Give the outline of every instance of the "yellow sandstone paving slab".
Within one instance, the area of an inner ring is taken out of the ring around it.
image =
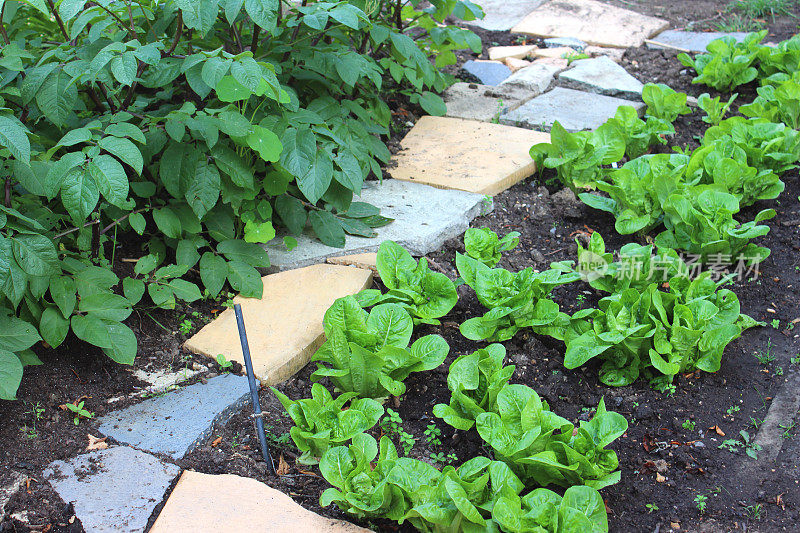
[[[301,268],[267,275],[262,278],[264,289],[262,299],[235,297],[234,302],[241,304],[244,317],[255,374],[266,385],[279,383],[289,378],[306,364],[323,340],[322,320],[325,312],[337,298],[356,293],[370,285],[372,278],[372,271],[337,265],[317,264]],[[244,363],[233,309],[227,309],[185,343],[187,350],[214,358],[221,353],[229,360]]]
[[[524,59],[526,57],[538,46],[534,45],[516,45],[514,46],[502,46],[490,47],[488,50],[489,59],[503,61],[508,58]]]
[[[351,266],[373,271],[374,274],[377,274],[377,268],[376,264],[377,252],[369,252],[328,258],[327,263],[336,265]]]
[[[550,0],[532,11],[529,15],[512,28],[511,32],[546,37],[574,37],[592,45],[628,48],[632,46],[640,46],[645,40],[669,27],[668,21],[648,16],[593,0]]]
[[[287,495],[253,479],[229,474],[219,475],[205,474],[187,470],[182,475],[151,529],[150,533],[196,533],[201,532],[234,533],[370,533],[368,530],[347,522],[323,517],[303,508]]]
[[[390,170],[392,178],[420,183],[444,189],[454,189],[489,195],[496,195],[535,173],[535,164],[528,153],[532,145],[541,142],[549,142],[549,134],[498,124],[445,117],[423,116],[401,142],[401,151],[392,158],[396,166]]]

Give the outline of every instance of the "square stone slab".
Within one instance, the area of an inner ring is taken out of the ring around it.
[[[328,258],[326,263],[335,265],[350,266],[365,269],[372,271],[374,275],[377,275],[377,268],[376,264],[377,256],[377,252],[367,252],[369,253],[354,254]]]
[[[336,265],[318,264],[302,268],[263,276],[263,299],[236,297],[233,302],[241,304],[255,375],[266,385],[273,385],[286,380],[306,365],[323,340],[322,320],[325,312],[337,298],[357,293],[371,284],[372,271]],[[234,311],[229,307],[184,344],[188,350],[213,358],[222,353],[228,360],[244,363]],[[245,381],[244,392],[248,390]]]
[[[122,443],[152,452],[164,454],[179,459],[192,450],[209,435],[214,423],[223,423],[247,403],[249,391],[247,377],[225,374],[210,379],[205,383],[197,383],[163,395],[149,399],[120,410],[111,412],[98,419],[100,432]]]
[[[571,68],[559,74],[559,79],[567,81],[576,88],[610,96],[618,96],[630,99],[640,99],[644,85],[631,75],[621,66],[608,57],[601,56],[594,58],[574,61]]]
[[[421,118],[401,142],[401,150],[393,158],[397,166],[389,170],[394,178],[422,183],[440,188],[464,190],[486,195],[495,195],[535,173],[535,164],[529,154],[530,146],[540,142],[549,142],[549,136],[522,129],[491,123],[484,123],[452,118],[426,116]]]
[[[705,52],[708,44],[714,40],[718,39],[725,36],[731,36],[738,42],[742,42],[748,34],[744,32],[695,32],[672,30],[668,30],[659,34],[646,44],[649,49],[676,49],[693,52]],[[659,46],[659,43],[665,45],[667,46]]]
[[[644,109],[644,103],[631,101],[602,95],[558,87],[535,98],[517,109],[504,114],[501,118],[501,123],[540,129],[548,131],[554,122],[558,121],[565,129],[572,132],[596,128],[615,115],[617,108],[623,105],[633,106],[641,114]]]
[[[592,0],[551,0],[530,13],[526,18],[512,28],[512,32],[545,37],[574,37],[587,43],[601,46],[622,47],[640,46],[646,39],[668,27],[669,23],[665,20],[645,15]]]
[[[330,247],[307,235],[297,236],[298,246],[291,251],[287,251],[280,236],[264,246],[268,252],[274,269],[283,270],[297,268],[325,261],[329,257],[339,256],[347,254],[377,251],[382,240],[392,240],[403,246],[414,256],[422,256],[439,249],[444,242],[463,233],[475,217],[490,212],[493,206],[491,199],[484,195],[456,190],[437,189],[427,185],[394,179],[383,179],[382,182],[374,181],[365,182],[361,195],[356,200],[370,203],[381,210],[381,215],[395,219],[392,223],[376,229],[377,236],[372,239],[347,235],[345,248]]]
[[[465,22],[466,24],[480,27],[487,30],[494,31],[507,31],[520,21],[534,9],[541,5],[544,0],[483,0],[478,3],[483,9],[485,15],[484,19]]]
[[[504,111],[516,108],[539,94],[524,88],[501,85],[496,87],[471,83],[459,82],[447,88],[443,95],[447,110],[446,116],[450,117],[487,122],[496,120]]]
[[[511,75],[511,70],[504,64],[498,61],[476,60],[469,60],[462,65],[463,70],[476,77],[482,84],[494,86],[498,85]]]
[[[163,462],[153,455],[124,446],[119,446],[85,454],[63,461],[55,461],[42,473],[63,500],[74,505],[75,513],[86,532],[111,533],[134,533],[143,532],[154,509],[162,500],[173,479],[180,473],[180,467]]]
[[[188,470],[183,473],[152,527],[149,533],[197,533],[201,532],[234,533],[368,533],[370,531],[345,521],[325,518],[304,508],[292,500],[289,496],[254,479],[229,474],[211,475]]]

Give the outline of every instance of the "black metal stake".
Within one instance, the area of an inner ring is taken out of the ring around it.
[[[240,304],[235,304],[234,308],[246,369],[254,412],[253,417],[254,418],[263,457],[268,466],[270,473],[274,475],[275,473],[273,462],[268,448],[263,423],[263,414],[261,410],[258,393],[258,388],[254,374],[244,321]]]

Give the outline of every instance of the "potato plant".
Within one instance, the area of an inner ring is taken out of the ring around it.
[[[480,39],[468,30],[440,24],[449,16],[471,21],[482,12],[471,2],[437,0],[402,4],[372,0],[288,3],[277,0],[170,0],[131,3],[119,0],[7,0],[0,3],[0,312],[13,334],[0,336],[0,399],[14,399],[25,365],[39,362],[28,348],[42,339],[55,348],[70,334],[97,346],[116,362],[131,364],[137,352],[136,338],[124,322],[137,303],[173,309],[178,303],[217,296],[225,286],[248,297],[262,296],[259,269],[270,265],[262,245],[282,232],[289,247],[306,227],[327,245],[342,247],[347,234],[372,237],[374,228],[390,222],[369,204],[351,201],[368,176],[382,177],[381,166],[390,156],[382,138],[389,134],[391,115],[383,94],[401,94],[433,115],[445,112],[439,93],[453,80],[437,69],[455,61],[455,48],[481,49]],[[120,279],[112,271],[121,241],[140,250],[133,274]]]

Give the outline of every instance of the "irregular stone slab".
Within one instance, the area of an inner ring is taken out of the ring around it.
[[[496,87],[471,83],[458,82],[448,88],[443,95],[447,110],[446,117],[458,118],[488,122],[495,120],[506,110],[514,109],[540,93],[514,86],[501,85]]]
[[[600,94],[611,96],[618,96],[631,99],[637,99],[641,96],[644,85],[631,75],[622,67],[606,56],[601,56],[596,58],[577,60],[572,63],[572,68],[559,74],[559,79],[568,81],[577,88],[584,89]]]
[[[549,136],[522,129],[496,124],[438,117],[423,117],[401,142],[402,150],[392,158],[398,164],[390,171],[395,179],[412,181],[446,189],[457,189],[487,195],[495,195],[535,173],[535,164],[529,153],[530,147],[537,142],[549,142]]]
[[[748,34],[745,32],[696,32],[672,30],[667,30],[653,37],[652,41],[647,41],[647,47],[651,49],[669,49],[671,48],[694,52],[705,52],[708,44],[712,41],[725,36],[731,36],[738,42],[742,42]],[[662,44],[667,46],[660,46]]]
[[[551,0],[533,11],[523,20],[512,28],[512,32],[545,37],[573,37],[593,45],[620,47],[640,46],[646,39],[668,27],[669,23],[665,20],[645,15],[592,0]]]
[[[508,31],[516,24],[522,20],[532,10],[538,7],[545,0],[482,0],[480,3],[485,15],[483,19],[465,22],[467,24],[477,26],[490,31]]]
[[[520,70],[515,73],[501,84],[501,87],[506,86],[514,86],[519,87],[537,94],[543,93],[548,87],[553,80],[554,75],[566,68],[567,61],[563,59],[563,64],[554,64],[550,62],[540,61],[536,61],[531,65]]]
[[[379,207],[383,216],[394,218],[394,222],[376,230],[377,236],[373,238],[348,236],[344,249],[329,247],[306,235],[297,238],[298,246],[290,252],[286,250],[280,236],[266,245],[273,268],[282,270],[300,267],[325,261],[329,257],[340,256],[344,254],[376,251],[383,240],[392,240],[404,246],[412,255],[422,256],[439,249],[445,241],[464,232],[475,217],[490,212],[493,203],[483,195],[461,191],[437,189],[423,184],[394,179],[385,179],[381,182],[373,181],[366,182],[361,194],[356,200],[367,202]],[[319,285],[315,280],[311,285]]]
[[[180,473],[180,467],[163,462],[154,456],[125,446],[118,446],[77,456],[66,461],[53,461],[43,474],[63,500],[74,505],[75,513],[87,532],[107,533],[136,533],[144,531],[153,510],[162,500],[173,479]]]
[[[603,56],[607,56],[614,61],[618,63],[621,61],[627,49],[622,48],[602,47],[594,46],[588,46],[584,49],[584,53],[588,54],[593,57]]]
[[[328,258],[327,263],[336,265],[349,266],[370,270],[371,270],[375,276],[378,273],[376,264],[377,256],[377,252],[367,252],[369,253],[354,254]]]
[[[537,48],[531,52],[531,56],[535,58],[561,58],[565,59],[573,55],[577,55],[581,53],[570,47],[556,47],[554,48]]]
[[[211,475],[187,470],[182,475],[151,529],[150,533],[195,533],[203,531],[226,533],[368,533],[368,530],[347,522],[323,517],[303,508],[287,495],[254,479],[229,474]]]
[[[504,64],[498,61],[474,60],[470,60],[463,64],[463,70],[476,77],[482,84],[494,86],[498,85],[511,75],[511,70]]]
[[[5,515],[5,506],[13,495],[15,494],[27,477],[17,472],[11,471],[11,481],[5,486],[0,486],[0,517]]]
[[[503,61],[508,58],[525,59],[535,48],[539,48],[535,45],[521,45],[517,46],[504,46],[490,47],[488,50],[489,60]]]
[[[289,378],[306,365],[323,340],[322,320],[325,312],[337,298],[357,293],[371,284],[372,275],[370,271],[342,266],[323,264],[316,264],[303,268],[263,276],[263,299],[236,297],[233,302],[241,303],[255,375],[266,385],[277,384]],[[214,358],[221,353],[228,359],[244,364],[234,310],[228,308],[183,345],[191,351]],[[307,244],[300,237],[298,249],[308,253]],[[246,379],[239,390],[248,391]],[[332,248],[339,256],[343,250]],[[381,241],[370,239],[377,246]]]
[[[558,37],[554,38],[548,38],[543,40],[546,47],[549,48],[570,47],[579,52],[583,51],[587,47],[587,43],[575,38],[569,37],[565,37],[561,38]]]
[[[247,377],[226,374],[209,379],[206,383],[198,383],[164,395],[152,398],[123,409],[106,414],[98,419],[100,432],[120,442],[141,449],[170,456],[176,459],[180,459],[208,436],[214,423],[223,423],[247,403],[249,391]]]
[[[512,73],[531,65],[531,62],[526,60],[514,58],[505,58],[504,63],[511,69]]]
[[[572,132],[596,128],[615,115],[617,108],[623,105],[633,106],[641,114],[644,109],[644,103],[625,100],[612,97],[557,87],[552,90],[531,100],[522,106],[501,116],[500,122],[504,124],[516,125],[548,131],[554,122],[558,121],[565,129]]]
[[[109,398],[106,403],[111,404],[127,399],[141,397],[146,397],[158,395],[169,391],[178,388],[180,384],[189,380],[198,375],[203,371],[207,371],[206,367],[202,366],[199,370],[185,368],[177,372],[168,372],[160,370],[153,372],[149,372],[138,369],[133,371],[134,377],[150,384],[143,389],[132,393]]]

